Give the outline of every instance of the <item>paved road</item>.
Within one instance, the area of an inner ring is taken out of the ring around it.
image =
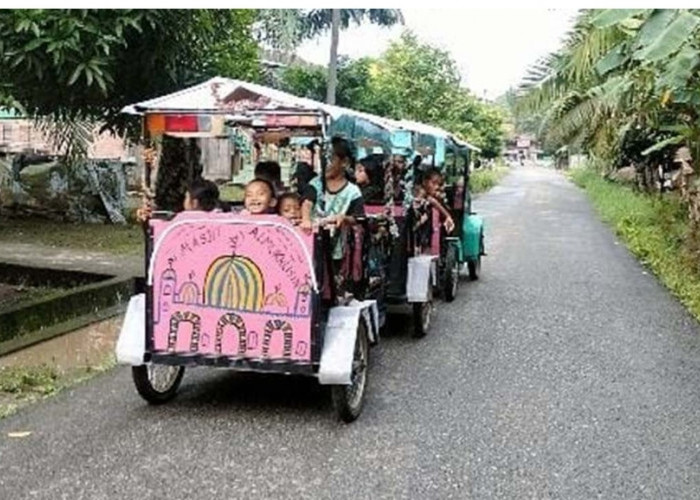
[[[697,498],[700,493],[700,333],[697,325],[663,287],[639,265],[596,218],[583,194],[555,173],[532,168],[517,170],[475,205],[489,222],[490,252],[481,281],[462,287],[457,302],[440,305],[433,334],[418,342],[401,333],[388,334],[374,354],[369,400],[361,419],[349,427],[334,422],[327,392],[306,380],[244,377],[225,372],[195,371],[186,376],[181,396],[167,407],[149,408],[139,400],[123,368],[0,423],[0,498],[17,500],[27,498],[56,499],[149,498],[179,499],[290,498],[341,499],[396,498],[436,499],[441,498]],[[17,430],[34,431],[27,439],[7,439],[6,433]]]

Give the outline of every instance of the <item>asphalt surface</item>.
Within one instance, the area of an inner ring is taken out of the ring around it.
[[[303,498],[328,499],[413,498],[581,498],[698,498],[700,494],[700,335],[698,325],[653,277],[648,275],[596,217],[584,194],[555,172],[529,168],[516,170],[498,187],[477,200],[475,207],[488,220],[487,252],[481,281],[463,284],[455,303],[439,305],[433,331],[423,340],[410,339],[407,324],[395,323],[373,354],[369,392],[364,413],[352,426],[335,422],[328,392],[307,379],[242,376],[223,371],[194,370],[186,374],[179,398],[163,408],[148,407],[136,394],[127,369],[119,369],[0,422],[0,499],[172,499]],[[25,438],[7,438],[8,431],[33,431]]]

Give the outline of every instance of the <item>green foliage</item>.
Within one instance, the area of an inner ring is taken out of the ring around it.
[[[121,108],[127,104],[173,91],[217,74],[248,79],[257,79],[257,47],[250,31],[256,12],[248,10],[51,10],[13,10],[0,11],[0,95],[33,116],[51,117],[53,122],[68,123],[98,120],[111,130],[124,131],[127,125],[126,117],[120,114]]]
[[[585,168],[571,170],[571,176],[575,183],[586,190],[602,219],[613,227],[616,233],[636,256],[657,275],[662,282],[674,293],[696,318],[700,319],[700,267],[697,260],[697,235],[689,227],[686,208],[678,199],[653,197],[636,192],[631,188],[607,181],[592,169]]]
[[[331,9],[263,9],[258,11],[255,29],[256,38],[262,43],[275,48],[291,51],[305,40],[314,38],[331,29],[332,20]],[[359,25],[366,21],[381,26],[391,26],[397,24],[404,24],[404,17],[399,9],[340,9],[340,29],[347,29],[351,24]]]
[[[481,148],[485,157],[490,158],[498,156],[503,148],[505,111],[499,106],[483,102],[461,87],[459,72],[449,53],[419,42],[415,35],[406,32],[400,40],[390,45],[387,51],[377,59],[340,60],[338,72],[337,105],[396,119],[409,119],[440,126],[460,136]],[[293,66],[284,71],[281,78],[280,88],[291,93],[318,100],[324,101],[328,73],[320,67],[305,67]]]
[[[560,51],[549,56],[533,67],[520,90],[517,106],[520,115],[545,116],[540,124],[546,139],[556,147],[567,145],[581,148],[608,160],[610,164],[623,165],[622,156],[638,156],[623,145],[632,143],[625,136],[640,129],[646,137],[658,136],[657,142],[643,145],[638,162],[652,165],[657,159],[650,156],[685,144],[694,149],[694,158],[700,157],[700,116],[697,111],[700,101],[700,78],[697,69],[700,64],[700,17],[697,10],[679,9],[636,9],[624,10],[581,11],[574,28]],[[675,134],[661,133],[669,127],[675,128]]]
[[[509,171],[508,167],[502,166],[496,166],[491,168],[481,168],[473,171],[470,176],[470,188],[472,193],[482,193],[489,190],[495,186],[507,175]]]
[[[6,367],[0,368],[0,392],[4,393],[17,394],[36,393],[42,395],[47,395],[57,391],[57,381],[59,376],[56,370],[45,365],[33,368],[10,368]]]

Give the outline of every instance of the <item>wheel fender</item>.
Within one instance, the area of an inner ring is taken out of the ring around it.
[[[318,377],[320,383],[326,385],[350,385],[351,379],[352,360],[357,331],[357,326],[359,319],[359,311],[349,311],[342,307],[335,307],[330,310],[328,322],[325,328],[323,348],[322,349]]]
[[[465,260],[476,260],[481,253],[481,241],[484,230],[484,223],[483,218],[477,215],[469,215],[464,220],[463,229],[462,252]]]
[[[338,306],[330,309],[328,321],[324,334],[324,342],[322,350],[318,375],[319,382],[324,385],[351,385],[351,378],[352,364],[359,320],[365,322],[370,342],[375,344],[378,340],[378,312],[376,300],[362,302],[354,301],[346,306]]]
[[[145,293],[133,295],[130,299],[116,346],[116,357],[118,363],[135,366],[139,366],[144,364],[146,329],[145,321],[146,317],[145,310]]]
[[[406,285],[406,294],[408,303],[423,302],[428,301],[430,296],[430,288],[436,285],[437,277],[436,266],[437,256],[427,255],[412,257],[408,259],[408,269]]]

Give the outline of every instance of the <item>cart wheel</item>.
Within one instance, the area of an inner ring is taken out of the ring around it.
[[[431,318],[433,310],[433,304],[431,299],[425,302],[413,303],[413,338],[423,338],[428,333],[431,323]]]
[[[338,416],[342,420],[347,423],[352,422],[357,419],[362,410],[368,377],[369,347],[369,343],[365,323],[360,319],[358,327],[354,354],[353,359],[351,378],[351,385],[335,385],[331,387],[333,405]]]
[[[445,302],[451,302],[455,300],[457,293],[459,278],[459,264],[454,247],[450,247],[447,253],[446,258],[445,267],[444,292]]]
[[[184,375],[185,367],[181,366],[160,365],[154,364],[146,364],[148,365],[132,366],[132,377],[138,393],[150,404],[162,404],[171,400],[175,397]]]

